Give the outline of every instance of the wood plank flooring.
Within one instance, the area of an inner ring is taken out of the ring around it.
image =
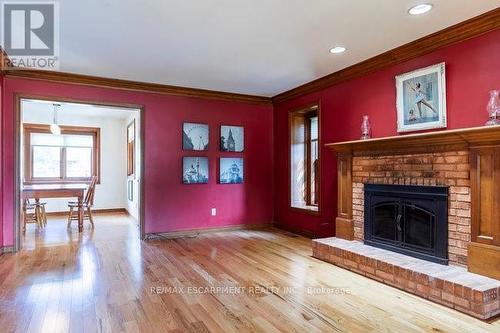
[[[256,231],[231,231],[207,234],[196,237],[171,240],[160,239],[144,242],[138,241],[138,228],[126,215],[101,215],[96,217],[96,228],[92,232],[86,224],[83,235],[78,235],[76,224],[68,234],[63,219],[50,221],[45,231],[36,233],[30,228],[27,233],[24,250],[16,254],[0,256],[0,332],[363,332],[500,332],[500,320],[487,323],[312,258],[310,240],[273,229]]]

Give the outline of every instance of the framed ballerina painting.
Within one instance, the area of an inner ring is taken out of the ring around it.
[[[413,71],[396,76],[397,102],[397,122],[398,132],[404,132],[417,131],[440,128],[446,128],[447,124],[446,115],[446,96],[445,73],[445,63],[440,63],[435,65]]]

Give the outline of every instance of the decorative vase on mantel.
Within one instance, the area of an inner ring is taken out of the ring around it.
[[[500,125],[500,121],[497,118],[500,114],[499,90],[493,90],[491,91],[490,92],[490,98],[487,106],[488,116],[489,114],[489,119],[486,125],[489,126]]]
[[[369,119],[367,115],[364,115],[361,127],[361,139],[363,140],[370,139],[371,137],[371,125]]]

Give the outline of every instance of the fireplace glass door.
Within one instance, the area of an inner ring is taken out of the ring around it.
[[[387,249],[417,257],[423,259],[440,263],[447,264],[447,187],[386,185],[365,184],[365,243]]]
[[[408,245],[408,246],[427,251],[433,249],[434,229],[434,224],[435,216],[433,212],[423,207],[413,204],[405,202],[403,206],[404,217],[403,219],[405,224],[404,227],[405,232],[403,236],[404,237],[403,242]]]
[[[399,202],[395,201],[384,201],[377,204],[373,207],[374,212],[373,231],[373,237],[377,238],[384,242],[389,242],[391,243],[397,241],[397,229],[396,222],[399,212]]]

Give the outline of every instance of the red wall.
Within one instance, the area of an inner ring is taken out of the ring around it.
[[[0,181],[0,218],[0,232],[0,248],[3,247],[4,242],[3,241],[3,224],[4,226],[3,219],[3,200],[1,200],[3,197],[3,185],[2,187],[3,182],[1,178]],[[4,82],[4,78],[2,74],[0,72],[0,111],[3,111],[3,100]],[[3,142],[2,135],[3,131],[0,125],[0,155],[2,163],[0,163],[0,174],[2,173],[3,167],[4,156],[3,156],[1,147]],[[0,112],[0,124],[2,124],[3,118],[3,112]]]
[[[3,197],[1,202],[5,208],[2,213],[3,224],[4,246],[13,245],[13,169],[14,115],[13,106],[15,93],[34,95],[60,97],[82,100],[117,103],[129,103],[143,105],[145,109],[145,228],[147,233],[244,224],[271,223],[273,214],[272,189],[273,185],[272,178],[272,106],[258,106],[244,103],[219,101],[90,87],[75,85],[51,83],[31,80],[6,78],[4,84],[2,136],[2,161],[3,165],[2,182]],[[220,124],[241,125],[245,127],[245,150],[243,154],[245,166],[245,182],[240,185],[217,185],[217,158],[221,156],[231,156],[231,153],[219,153],[218,148],[218,134]],[[208,123],[210,127],[210,146],[208,152],[182,152],[181,131],[183,121]],[[208,185],[182,185],[182,156],[197,156],[209,156],[210,180]],[[211,207],[217,207],[217,217],[211,217]]]
[[[407,62],[275,106],[273,114],[271,106],[258,106],[242,103],[226,102],[70,85],[18,79],[5,79],[3,83],[1,143],[2,153],[2,187],[0,205],[3,227],[0,232],[5,247],[13,244],[13,128],[14,124],[13,101],[16,93],[70,98],[93,101],[140,104],[145,106],[145,194],[146,232],[158,232],[249,223],[264,223],[274,219],[278,223],[291,229],[306,231],[316,236],[333,235],[336,212],[336,162],[333,153],[323,147],[321,151],[321,215],[315,216],[290,210],[288,200],[288,111],[318,100],[321,106],[321,143],[336,142],[359,138],[362,114],[370,115],[374,137],[396,135],[395,85],[394,80],[395,75],[440,62],[446,62],[448,129],[483,125],[487,117],[485,109],[489,90],[500,87],[500,30],[488,34]],[[210,183],[206,185],[181,185],[181,157],[191,154],[181,151],[181,125],[183,121],[205,122],[210,124],[210,150],[204,155],[210,158]],[[245,125],[245,185],[220,185],[216,184],[217,158],[224,154],[217,152],[218,128],[221,123]],[[218,217],[210,217],[211,207],[218,207]]]
[[[288,190],[288,150],[288,122],[287,115],[288,111],[318,100],[321,106],[321,142],[326,143],[357,139],[360,137],[360,127],[363,114],[369,115],[371,121],[373,137],[382,137],[396,135],[396,94],[394,77],[399,74],[444,61],[446,65],[448,129],[481,126],[487,121],[486,105],[489,97],[488,91],[492,89],[500,89],[500,29],[477,38],[446,48],[416,59],[378,71],[372,74],[327,88],[321,91],[287,101],[275,106],[274,115],[275,207],[275,221],[291,229],[307,231],[317,236],[333,235],[336,212],[336,161],[333,153],[324,147],[321,150],[321,216],[314,216],[290,210],[287,196]]]

